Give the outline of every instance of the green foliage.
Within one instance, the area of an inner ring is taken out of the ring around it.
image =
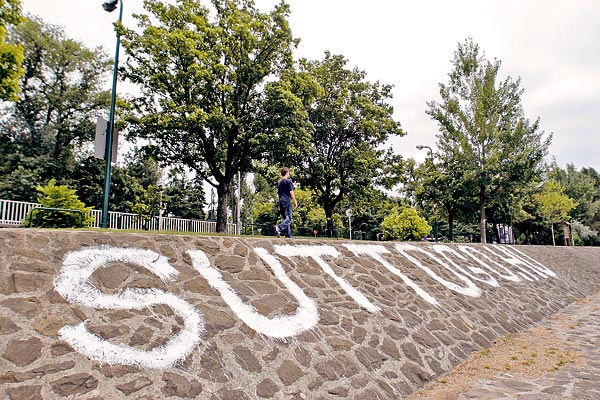
[[[415,186],[414,191],[416,203],[426,215],[430,215],[434,218],[447,220],[448,224],[447,237],[451,242],[454,238],[454,226],[457,219],[463,222],[471,222],[476,211],[477,198],[473,182],[464,178],[466,173],[464,164],[448,153],[445,157],[440,155],[440,162],[434,163],[434,159],[428,159],[417,168],[413,170],[414,180],[412,181]]]
[[[136,148],[126,155],[122,165],[113,165],[111,173],[111,188],[109,204],[109,211],[134,212],[132,207],[144,198],[145,191],[149,186],[160,187],[161,172],[158,163],[146,150]],[[101,208],[102,202],[105,162],[90,155],[81,158],[77,158],[69,185],[75,187],[81,200],[97,209]]]
[[[579,172],[573,164],[568,164],[565,169],[560,168],[555,162],[550,167],[549,178],[558,182],[564,187],[564,193],[578,203],[577,207],[572,211],[571,216],[582,223],[589,226],[593,229],[600,229],[600,175],[592,168],[582,168]]]
[[[76,41],[66,38],[62,28],[45,23],[32,17],[10,31],[10,41],[22,47],[24,56],[24,74],[20,82],[20,92],[14,102],[3,104],[4,117],[0,124],[0,197],[34,202],[36,197],[35,186],[54,178],[61,182],[72,185],[78,155],[84,152],[92,143],[98,112],[108,107],[108,93],[101,90],[104,74],[110,66],[110,59],[99,49],[88,49]]]
[[[12,101],[16,100],[19,89],[19,79],[23,74],[23,49],[21,45],[17,43],[10,43],[6,42],[8,29],[16,26],[22,22],[23,18],[21,14],[21,5],[19,0],[0,0],[0,100],[8,101]]]
[[[38,202],[45,208],[54,208],[74,210],[79,210],[81,213],[71,211],[49,210],[32,210],[25,221],[24,226],[32,226],[48,228],[70,228],[83,226],[88,227],[94,222],[93,217],[91,214],[91,207],[86,207],[84,203],[79,200],[75,190],[68,189],[67,185],[56,185],[56,179],[51,179],[45,187],[39,186],[35,189],[40,193],[38,196]]]
[[[575,220],[571,225],[575,245],[592,246],[600,246],[600,234],[596,231],[594,231],[587,226]]]
[[[438,123],[440,130],[437,156],[450,166],[457,167],[460,174],[458,182],[473,188],[478,200],[481,241],[486,242],[485,228],[487,207],[499,206],[506,211],[519,209],[505,204],[521,197],[519,190],[540,179],[543,163],[551,138],[543,139],[544,133],[539,131],[539,119],[532,123],[525,118],[521,102],[523,91],[520,87],[520,79],[514,80],[510,77],[498,82],[498,74],[501,63],[497,60],[490,62],[480,53],[478,44],[469,39],[458,46],[453,62],[453,69],[449,75],[449,84],[440,84],[441,102],[428,101],[428,114]]]
[[[384,240],[410,241],[417,241],[421,240],[431,232],[432,228],[425,219],[420,216],[414,208],[410,207],[405,207],[400,212],[397,208],[390,214],[384,218],[382,223],[383,237]]]
[[[333,55],[326,51],[324,60],[318,61],[301,60],[299,74],[305,84],[297,87],[297,96],[302,99],[308,114],[311,135],[310,144],[298,149],[301,161],[296,170],[297,179],[304,188],[312,190],[325,212],[329,232],[333,232],[333,215],[337,204],[349,197],[359,198],[372,188],[383,167],[385,157],[390,154],[378,148],[392,135],[403,135],[400,124],[393,119],[393,108],[388,103],[392,96],[391,86],[368,82],[364,71],[346,68],[347,61],[342,55]],[[298,90],[301,88],[310,88],[310,90]]]
[[[272,134],[281,123],[281,112],[270,112],[267,93],[268,81],[272,81],[292,64],[292,49],[296,43],[287,22],[289,7],[282,2],[270,13],[260,13],[250,0],[212,0],[213,12],[196,0],[183,0],[174,5],[155,0],[145,1],[146,14],[137,16],[139,29],[121,29],[124,47],[129,57],[123,76],[139,86],[142,94],[134,102],[136,114],[130,117],[134,133],[156,141],[163,163],[185,165],[200,178],[210,182],[217,190],[217,232],[226,232],[227,210],[232,183],[238,172],[245,174],[253,169],[253,162],[264,158],[273,141]],[[287,134],[293,134],[294,130],[286,129]]]
[[[265,165],[261,166],[262,173],[256,173],[252,181],[253,187],[248,186],[246,180],[242,180],[242,197],[244,200],[241,212],[241,216],[243,225],[256,224],[255,233],[260,229],[260,233],[268,235],[271,231],[273,225],[277,222],[278,212],[276,205],[276,192],[277,172],[275,167],[270,168]]]
[[[138,220],[142,221],[144,225],[144,229],[149,229],[148,225],[152,218],[160,215],[160,212],[164,196],[162,188],[152,185],[141,188],[141,193],[136,196],[134,203],[130,204],[130,207],[133,213],[137,214]]]
[[[550,180],[544,184],[543,191],[536,196],[536,200],[538,203],[540,208],[539,212],[544,221],[551,224],[556,223],[569,219],[569,213],[578,205],[575,201],[566,195],[564,193],[564,189],[560,183]]]
[[[301,226],[303,235],[312,235],[313,230],[317,229],[320,234],[324,233],[326,228],[326,219],[324,210],[315,201],[312,191],[300,188],[295,188],[295,193],[299,207],[293,210],[293,217],[294,227],[297,231]]]
[[[564,189],[560,183],[552,180],[545,181],[545,183],[542,191],[535,196],[535,199],[539,207],[538,212],[545,222],[551,224],[552,241],[555,245],[554,229],[553,225],[569,219],[569,213],[578,205],[575,201],[564,194]]]
[[[204,219],[205,215],[203,210],[204,204],[204,192],[202,182],[197,179],[190,179],[184,174],[177,171],[173,171],[164,191],[164,196],[163,200],[165,209],[165,215],[189,219]]]

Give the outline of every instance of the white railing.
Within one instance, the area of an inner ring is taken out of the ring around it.
[[[0,200],[0,225],[11,225],[20,226],[23,222],[29,213],[32,209],[37,207],[41,207],[41,205],[37,203],[24,202],[18,201],[4,200]]]
[[[165,231],[188,232],[211,233],[216,232],[216,222],[199,220],[167,217],[154,217],[149,220],[143,220],[136,214],[115,212],[109,211],[108,228],[119,230],[144,230]],[[22,225],[31,210],[37,207],[42,207],[37,203],[33,203],[0,199],[0,225],[5,225],[18,226]],[[98,228],[101,226],[101,219],[102,211],[93,209],[92,214],[94,221],[91,227]],[[239,234],[236,224],[227,223],[227,234]]]

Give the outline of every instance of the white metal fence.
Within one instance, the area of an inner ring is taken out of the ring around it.
[[[37,207],[41,207],[41,205],[37,203],[23,202],[19,201],[3,200],[0,199],[0,224],[5,225],[11,225],[20,226],[23,222],[29,213],[32,209]]]
[[[148,220],[141,219],[137,214],[115,212],[109,211],[108,228],[120,230],[143,230],[166,231],[211,233],[216,232],[216,222],[198,220],[167,217],[154,217]],[[42,206],[38,203],[33,203],[0,199],[0,225],[21,226],[32,209],[38,207]],[[101,218],[102,212],[99,210],[92,210],[92,215],[94,219],[93,228],[99,228],[101,224]],[[239,234],[236,224],[227,223],[227,234]]]

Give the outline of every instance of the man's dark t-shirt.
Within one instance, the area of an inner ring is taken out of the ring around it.
[[[280,205],[285,206],[291,204],[292,200],[290,192],[294,190],[293,183],[291,179],[282,179],[278,184],[278,193],[279,201]]]

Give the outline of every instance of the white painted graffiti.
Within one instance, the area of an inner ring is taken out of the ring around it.
[[[290,246],[292,245],[281,246],[275,245],[274,248],[278,254],[288,257],[309,257],[316,261],[317,263],[327,275],[334,279],[334,281],[342,287],[346,293],[362,307],[371,312],[376,312],[381,309],[372,303],[361,293],[342,278],[336,275],[333,270],[322,257],[327,255],[336,258],[341,255],[334,247],[322,245],[318,246]]]
[[[185,359],[199,342],[204,328],[202,316],[188,303],[177,296],[157,289],[126,289],[118,295],[104,294],[87,282],[94,271],[113,262],[128,263],[145,268],[166,282],[179,273],[168,262],[166,258],[152,251],[128,248],[105,248],[86,249],[69,253],[65,257],[61,271],[54,282],[55,290],[68,301],[74,304],[100,309],[141,309],[157,304],[169,305],[184,321],[184,328],[167,343],[150,351],[145,351],[122,345],[113,344],[88,331],[84,322],[76,326],[65,326],[59,330],[59,336],[77,351],[92,359],[111,364],[137,365],[146,368],[165,368]]]
[[[284,269],[276,258],[269,254],[262,248],[256,248],[256,252],[271,268],[275,276],[297,300],[299,304],[297,311],[293,316],[278,316],[274,318],[268,318],[258,313],[252,305],[244,304],[240,298],[223,279],[219,271],[211,265],[205,253],[199,250],[188,251],[192,259],[194,268],[207,280],[211,287],[217,290],[225,302],[244,323],[261,334],[277,338],[283,338],[295,336],[304,331],[313,328],[318,322],[318,313],[317,308],[313,300],[309,299],[299,286],[292,281],[285,273]]]
[[[193,306],[176,295],[157,289],[126,289],[118,295],[104,294],[87,281],[95,271],[114,263],[127,263],[144,268],[166,282],[171,282],[178,274],[165,257],[153,251],[133,248],[100,247],[81,249],[67,254],[54,284],[56,291],[70,303],[100,309],[142,309],[159,304],[168,305],[183,321],[183,328],[165,344],[148,351],[109,342],[88,330],[83,322],[75,326],[65,326],[59,330],[59,336],[77,351],[91,359],[112,365],[116,364],[135,365],[149,369],[167,368],[185,360],[200,342],[204,329],[203,315]],[[449,290],[470,297],[479,297],[483,291],[474,282],[479,282],[494,288],[500,287],[499,279],[515,282],[532,281],[557,276],[550,269],[514,248],[460,245],[454,248],[446,245],[433,245],[430,251],[420,246],[400,243],[393,247],[403,258]],[[258,247],[253,250],[272,271],[274,276],[299,303],[294,314],[269,317],[262,315],[250,304],[246,304],[224,279],[218,268],[212,265],[207,255],[201,250],[189,250],[193,268],[215,289],[237,317],[250,328],[265,336],[281,339],[293,337],[316,326],[319,320],[318,306],[287,274],[279,259],[263,248]],[[272,247],[278,256],[287,258],[291,261],[298,258],[311,259],[361,307],[372,313],[380,312],[380,308],[348,281],[336,273],[328,261],[342,257],[341,253],[330,245],[276,245]],[[342,244],[356,258],[369,257],[401,279],[403,283],[429,304],[440,308],[440,302],[410,278],[399,265],[394,265],[386,258],[392,255],[391,251],[382,245],[366,244]],[[442,269],[438,273],[432,269],[433,264]],[[448,276],[456,278],[456,282],[448,280]],[[353,270],[344,268],[347,274]]]
[[[382,254],[390,254],[391,252],[384,247],[379,245],[367,245],[345,244],[343,245],[356,256],[366,255],[376,260],[392,273],[400,277],[406,285],[415,291],[418,295],[431,304],[438,306],[439,304],[436,299],[430,295],[407,276],[383,258]]]

